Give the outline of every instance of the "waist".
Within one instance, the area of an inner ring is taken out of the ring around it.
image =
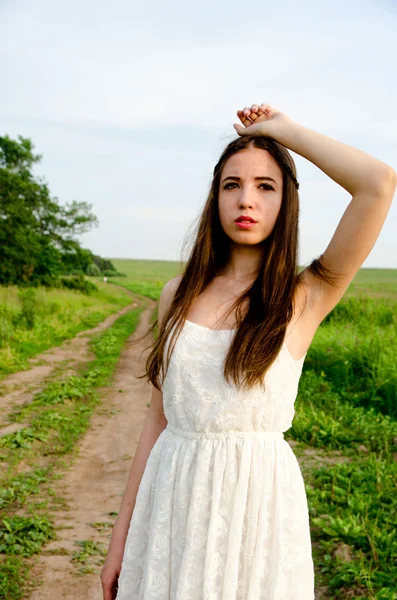
[[[210,432],[187,430],[177,428],[168,423],[165,430],[179,436],[194,439],[253,439],[276,440],[284,440],[284,432],[255,431],[250,431],[228,430],[217,432],[208,431]]]

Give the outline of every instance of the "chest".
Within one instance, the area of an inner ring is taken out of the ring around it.
[[[245,289],[240,286],[231,287],[222,285],[215,282],[210,284],[193,302],[190,308],[189,313],[187,318],[206,327],[213,329],[234,329],[236,324],[236,314],[234,305]],[[243,301],[243,312],[248,309],[248,300]]]

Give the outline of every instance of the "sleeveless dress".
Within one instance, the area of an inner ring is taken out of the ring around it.
[[[296,361],[289,352],[285,340],[277,357],[265,375],[265,385],[242,392],[223,377],[223,362],[235,330],[214,330],[186,320],[173,350],[168,371],[162,385],[164,410],[168,423],[157,439],[149,455],[139,487],[126,541],[118,586],[117,600],[314,600],[314,575],[307,498],[299,464],[283,433],[291,427],[294,414],[294,404],[305,356]]]

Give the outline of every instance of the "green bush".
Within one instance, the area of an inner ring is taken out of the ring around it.
[[[115,270],[106,270],[101,273],[105,276],[110,277],[127,277],[127,275],[123,273],[119,272]]]
[[[337,304],[335,308],[325,317],[322,324],[354,324],[354,328],[362,326],[368,330],[368,325],[384,327],[397,322],[395,309],[388,299],[382,298],[375,299],[370,296],[352,296]]]
[[[12,316],[11,315],[11,311],[8,310],[6,306],[2,305],[4,306],[0,306],[0,349],[6,346],[13,335],[13,327],[11,321]]]
[[[98,291],[98,287],[94,284],[86,279],[81,275],[76,275],[78,276],[73,276],[69,278],[65,277],[61,278],[61,283],[63,287],[69,289],[79,291],[85,294],[90,294],[94,291]]]
[[[91,263],[87,268],[87,273],[85,273],[89,276],[100,276],[101,274],[101,272],[99,268],[95,263]]]
[[[333,388],[340,396],[356,406],[371,408],[379,412],[397,419],[397,365],[395,359],[397,352],[397,307],[395,301],[382,298],[374,300],[368,296],[341,301],[326,318],[316,333],[305,363],[305,369],[314,371],[319,375],[323,374],[332,384]]]
[[[18,296],[20,301],[22,305],[21,311],[13,317],[13,325],[19,325],[19,326],[23,323],[26,329],[32,330],[34,328],[35,322],[38,306],[35,290],[31,287],[25,289],[21,288],[18,291]]]

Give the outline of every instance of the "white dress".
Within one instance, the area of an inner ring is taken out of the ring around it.
[[[234,330],[214,330],[186,320],[175,346],[168,372],[162,384],[164,410],[168,423],[151,450],[139,487],[126,541],[116,600],[314,600],[314,576],[307,499],[299,463],[282,433],[291,428],[298,385],[305,357],[295,361],[285,343],[265,376],[265,390],[260,386],[247,392],[227,383],[223,375],[223,364]]]

